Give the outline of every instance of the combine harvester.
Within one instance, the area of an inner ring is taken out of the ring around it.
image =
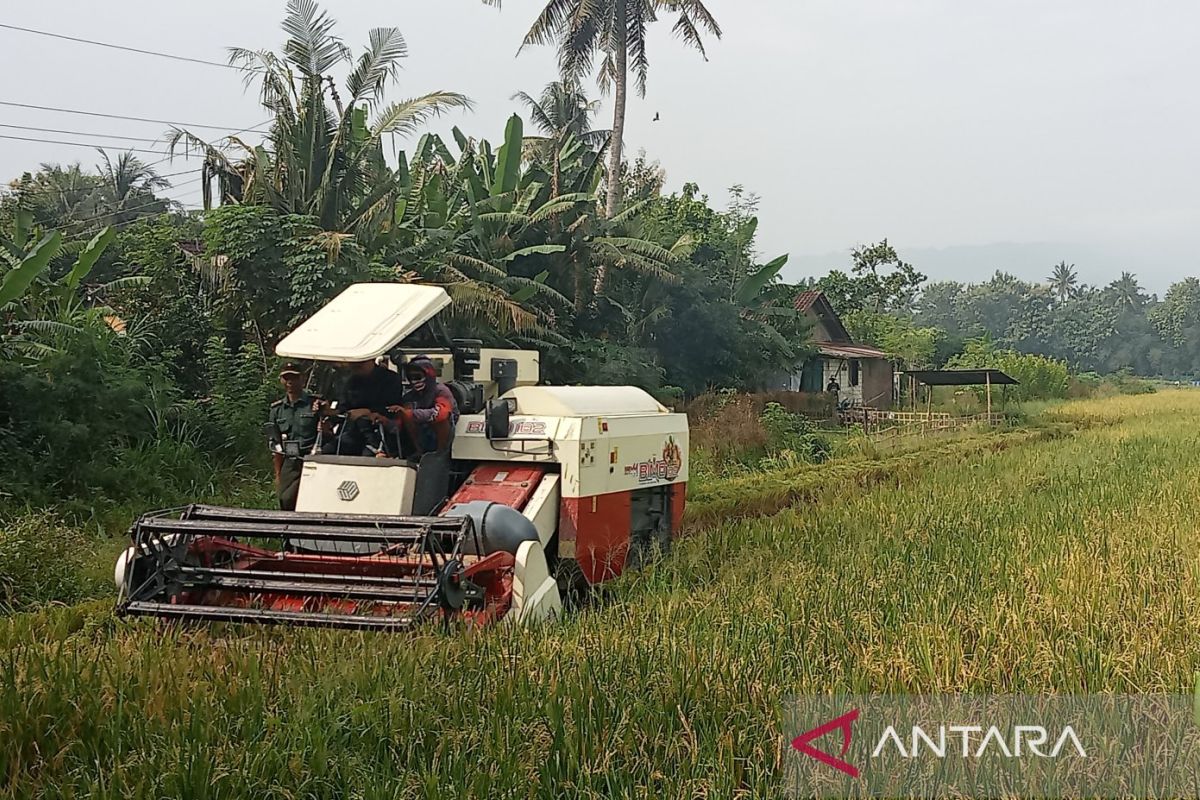
[[[688,432],[686,415],[671,413],[638,387],[539,387],[539,356],[533,351],[485,349],[478,340],[436,338],[442,348],[413,347],[435,339],[436,315],[451,302],[443,288],[406,284],[356,284],[345,291],[280,342],[276,354],[285,358],[344,363],[390,356],[393,364],[418,353],[431,356],[457,400],[461,414],[449,453],[429,453],[418,461],[343,455],[305,455],[296,512],[237,509],[200,505],[143,515],[131,529],[132,544],[117,561],[118,614],[174,619],[289,624],[377,630],[404,629],[440,615],[482,625],[499,619],[534,621],[551,617],[593,585],[613,578],[669,545],[680,526],[686,497]],[[267,430],[275,448],[287,448],[276,430]]]

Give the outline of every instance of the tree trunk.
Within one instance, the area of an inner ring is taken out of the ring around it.
[[[616,69],[614,114],[608,179],[606,212],[609,217],[616,216],[621,195],[620,174],[622,162],[627,99],[627,13],[626,0],[616,0],[614,27],[617,33],[617,51],[614,55]]]
[[[607,178],[607,192],[606,215],[610,219],[616,215],[621,195],[620,176],[622,161],[627,93],[627,0],[615,0],[615,17],[614,26],[617,32],[617,48],[614,59],[616,69],[614,115],[611,143],[610,161]],[[591,303],[594,308],[606,282],[607,264],[599,263],[595,274]]]

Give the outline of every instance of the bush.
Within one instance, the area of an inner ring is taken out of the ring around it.
[[[784,453],[792,453],[797,460],[808,462],[819,462],[827,459],[831,449],[829,442],[817,432],[812,422],[800,415],[790,412],[777,402],[768,402],[759,419],[767,435],[767,450],[769,456],[778,456]]]
[[[996,350],[986,338],[967,342],[964,352],[949,360],[947,367],[952,369],[965,368],[989,368],[1001,370],[1016,380],[1019,385],[1003,387],[1001,398],[1005,400],[1059,399],[1067,397],[1069,385],[1069,371],[1065,361],[1044,356],[1019,352],[1012,350]],[[976,394],[982,397],[986,387],[975,387]]]
[[[62,518],[54,514],[26,514],[7,522],[0,522],[0,611],[6,612],[24,609],[43,602],[75,602],[98,593],[101,587],[97,578],[86,574],[89,556],[94,553],[96,543],[85,534],[67,525]]]
[[[1099,398],[1123,395],[1137,395],[1154,393],[1156,388],[1153,382],[1123,372],[1103,377],[1094,372],[1086,372],[1072,377],[1068,389],[1068,396],[1072,398]]]
[[[106,484],[115,463],[115,454],[128,444],[154,437],[155,416],[172,403],[173,391],[162,372],[142,359],[140,344],[133,336],[118,336],[104,325],[83,324],[53,351],[34,364],[0,360],[0,447],[6,455],[0,469],[5,492],[20,501],[45,502],[92,492]]]
[[[718,476],[776,466],[770,460],[782,458],[787,461],[817,462],[826,459],[831,449],[827,440],[819,434],[813,422],[760,395],[739,394],[731,390],[724,390],[694,399],[686,408],[689,417],[693,473]]]

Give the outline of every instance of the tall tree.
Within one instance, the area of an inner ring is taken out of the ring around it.
[[[1130,310],[1140,308],[1145,303],[1146,299],[1136,278],[1131,272],[1124,271],[1118,279],[1109,284],[1106,290],[1117,308],[1124,310]]]
[[[678,15],[673,31],[688,46],[706,56],[702,32],[721,38],[720,26],[701,0],[548,0],[527,34],[522,46],[557,44],[560,70],[566,80],[578,81],[592,72],[596,55],[602,55],[597,81],[603,93],[614,90],[614,116],[607,182],[606,212],[610,216],[616,216],[621,195],[620,179],[623,160],[623,141],[627,106],[629,73],[632,69],[639,95],[644,97],[649,69],[647,46],[648,29],[661,12]],[[486,4],[499,6],[502,0],[483,0]]]
[[[524,91],[514,94],[512,99],[519,101],[526,107],[531,122],[540,132],[540,136],[526,136],[526,141],[561,148],[570,136],[574,136],[595,150],[601,147],[608,141],[608,131],[593,130],[592,119],[599,106],[599,102],[590,100],[580,87],[574,82],[560,80],[548,83],[536,99]]]
[[[153,216],[167,210],[171,206],[171,201],[155,197],[155,191],[170,187],[170,181],[160,176],[151,165],[146,164],[129,151],[120,153],[114,161],[104,150],[100,150],[103,161],[100,170],[99,206],[106,214],[111,225],[125,223],[144,216]]]
[[[1077,274],[1073,264],[1068,265],[1064,260],[1055,266],[1048,280],[1052,292],[1055,298],[1061,303],[1075,296],[1078,291]]]
[[[577,84],[567,81],[555,81],[546,85],[538,99],[522,91],[512,96],[527,108],[531,120],[541,135],[525,137],[525,150],[528,157],[546,166],[551,176],[551,196],[556,197],[560,194],[563,179],[562,170],[564,157],[571,158],[571,142],[579,142],[594,151],[600,152],[608,145],[610,132],[592,129],[592,119],[598,106],[597,102],[591,101]]]

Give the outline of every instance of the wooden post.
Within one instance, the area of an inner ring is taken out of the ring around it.
[[[992,426],[992,409],[991,392],[990,371],[985,373],[986,392],[987,404],[987,417],[988,425]]]
[[[929,385],[927,388],[927,407],[925,421],[922,427],[924,431],[925,424],[928,424],[932,431],[932,419],[931,415],[933,386]]]

